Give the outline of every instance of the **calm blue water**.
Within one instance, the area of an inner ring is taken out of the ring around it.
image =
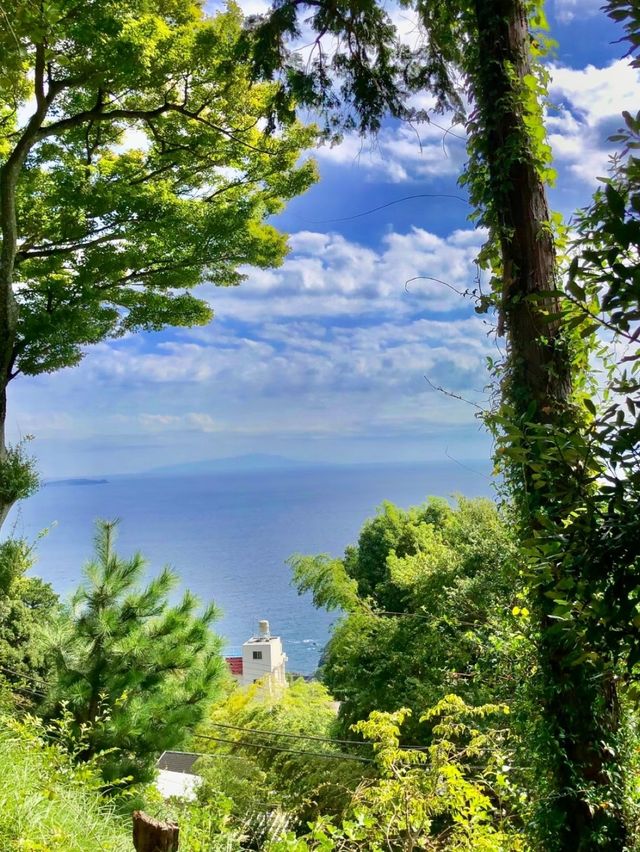
[[[468,496],[491,495],[489,479],[452,463],[419,465],[331,467],[209,475],[117,477],[102,485],[62,485],[46,487],[14,511],[4,531],[15,525],[15,533],[33,539],[41,529],[55,525],[38,544],[39,560],[35,570],[61,594],[68,594],[81,580],[82,565],[90,555],[95,518],[121,518],[119,548],[124,555],[139,549],[149,560],[151,572],[168,563],[178,571],[184,584],[205,600],[214,600],[224,611],[217,630],[227,639],[226,653],[239,652],[241,644],[253,634],[261,617],[270,620],[272,632],[282,636],[289,659],[289,671],[313,672],[335,615],[315,610],[308,596],[300,597],[290,585],[285,559],[294,552],[342,554],[345,546],[354,541],[363,522],[385,498],[405,507],[423,501],[427,495],[448,496],[457,491]]]

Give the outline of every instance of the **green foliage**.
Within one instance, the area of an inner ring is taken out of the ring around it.
[[[539,671],[538,693],[547,724],[540,726],[533,758],[546,754],[546,766],[556,766],[556,778],[550,783],[539,813],[541,842],[550,847],[577,842],[563,817],[561,787],[577,791],[582,804],[572,808],[591,832],[588,844],[624,847],[628,824],[637,825],[637,799],[630,809],[626,796],[632,723],[625,721],[628,705],[619,694],[636,695],[637,664],[640,659],[640,601],[637,578],[639,561],[637,505],[640,483],[637,455],[639,432],[638,419],[638,253],[640,246],[640,169],[637,151],[640,146],[640,115],[623,114],[625,126],[611,138],[623,146],[589,208],[579,212],[575,224],[577,237],[569,248],[564,288],[558,285],[556,310],[546,310],[546,328],[561,323],[573,382],[572,394],[563,407],[551,398],[541,412],[515,383],[508,386],[510,399],[494,419],[499,431],[499,458],[520,510],[521,537],[528,566],[527,582],[532,591],[534,621],[541,627],[539,644],[545,664]],[[635,4],[614,1],[607,6],[613,18],[626,22],[633,64],[637,65],[639,15]],[[593,362],[601,369],[594,377]]]
[[[332,559],[325,554],[310,556],[295,554],[286,561],[292,570],[292,581],[301,595],[307,592],[312,593],[315,606],[329,610],[340,609],[349,611],[357,606],[358,601],[356,580],[346,574],[342,561],[337,559]]]
[[[576,225],[578,236],[568,271],[567,298],[574,310],[593,328],[601,328],[597,354],[604,367],[606,382],[600,400],[585,398],[589,419],[582,456],[601,477],[578,514],[572,517],[568,532],[571,537],[571,557],[577,562],[584,562],[586,553],[590,555],[582,575],[583,583],[567,596],[572,606],[566,617],[580,617],[595,644],[594,651],[606,647],[630,672],[640,660],[640,601],[637,578],[640,561],[638,517],[633,509],[640,493],[640,467],[636,453],[640,434],[640,352],[638,348],[638,318],[640,218],[640,114],[623,113],[624,125],[611,139],[622,145],[621,153],[612,160],[610,174],[595,194],[592,205],[578,214]],[[630,19],[638,27],[640,15]],[[620,12],[623,4],[611,4]]]
[[[0,505],[12,504],[18,500],[25,499],[35,493],[39,486],[39,479],[34,458],[27,455],[25,451],[26,442],[31,439],[27,438],[12,447],[7,447],[4,456],[0,456]]]
[[[88,724],[87,743],[78,757],[86,760],[100,752],[106,753],[101,765],[104,778],[108,783],[127,776],[134,782],[151,780],[155,761],[163,750],[182,746],[194,726],[200,722],[224,675],[220,640],[209,629],[218,612],[212,604],[199,613],[196,599],[187,591],[180,602],[172,606],[167,599],[178,580],[167,567],[144,587],[139,586],[146,565],[139,553],[125,561],[114,552],[115,523],[99,522],[96,538],[96,558],[85,567],[86,584],[78,589],[71,602],[48,631],[48,651],[53,671],[42,710],[47,718],[55,720],[68,711],[73,715],[76,735]]]
[[[41,678],[46,676],[47,668],[43,645],[40,635],[41,628],[47,619],[55,615],[59,605],[58,597],[49,585],[36,577],[23,576],[34,565],[33,548],[23,540],[11,539],[0,543],[0,676],[24,694],[26,700],[33,699],[42,687]]]
[[[508,707],[492,704],[472,708],[455,696],[447,696],[421,718],[433,722],[433,744],[423,751],[407,750],[400,745],[400,728],[411,711],[402,709],[390,714],[376,711],[353,728],[374,745],[379,776],[360,783],[352,796],[347,816],[338,826],[333,819],[321,818],[314,823],[309,834],[299,839],[292,835],[267,847],[272,852],[291,850],[365,850],[379,852],[383,850],[448,849],[498,851],[528,849],[520,828],[513,819],[512,806],[518,795],[507,779],[508,748],[504,733],[487,725],[487,717],[508,713]],[[481,761],[484,768],[480,773],[473,766]]]
[[[446,694],[454,691],[473,703],[512,699],[520,688],[520,679],[532,661],[527,618],[512,616],[511,609],[521,601],[522,590],[518,590],[516,550],[511,531],[490,501],[459,498],[457,509],[440,499],[405,511],[386,502],[376,517],[365,523],[356,546],[348,548],[343,560],[325,561],[326,572],[321,584],[316,573],[321,563],[309,557],[297,558],[295,580],[298,589],[321,588],[315,604],[323,605],[333,582],[340,588],[357,581],[359,597],[334,630],[322,660],[322,677],[339,702],[343,732],[374,710],[394,711],[406,706],[415,712],[403,728],[411,742],[428,734],[416,721],[422,709],[438,702]]]
[[[535,754],[546,755],[536,773],[542,794],[540,843],[547,849],[626,847],[628,839],[622,805],[623,773],[619,752],[622,721],[618,710],[619,660],[631,669],[640,663],[636,482],[639,400],[637,391],[638,213],[633,183],[637,178],[638,117],[625,116],[626,128],[618,137],[627,148],[628,171],[619,168],[582,222],[581,248],[569,271],[566,292],[560,283],[558,249],[563,250],[567,232],[548,208],[544,186],[554,179],[543,120],[548,74],[541,61],[550,46],[542,4],[537,0],[457,0],[445,3],[407,0],[422,22],[413,52],[401,46],[382,3],[280,0],[257,27],[257,67],[266,74],[280,68],[285,85],[299,82],[292,58],[286,51],[286,36],[295,35],[304,9],[317,33],[339,30],[337,61],[319,56],[306,85],[310,100],[330,112],[328,123],[340,124],[340,111],[362,130],[378,129],[384,112],[408,116],[407,94],[414,84],[436,96],[438,107],[455,105],[456,81],[465,89],[472,107],[466,123],[469,161],[463,180],[475,209],[474,219],[489,229],[489,239],[478,260],[492,275],[492,294],[478,307],[498,309],[498,334],[508,333],[508,357],[495,366],[496,406],[488,421],[496,437],[496,462],[514,506],[538,659],[538,705],[547,731]],[[604,357],[596,335],[603,327],[614,336],[612,396],[601,416],[593,396],[592,353]],[[637,2],[612,0],[604,8],[625,27],[632,65],[639,66],[640,24]],[[370,589],[359,583],[360,594],[375,595],[386,574],[381,568]],[[618,370],[621,342],[627,349],[622,359],[628,370]],[[317,570],[306,586],[318,590]]]
[[[239,52],[242,17],[237,6],[208,18],[199,3],[189,0],[88,3],[78,15],[65,0],[52,0],[41,6],[10,0],[1,8],[4,19],[11,22],[0,35],[0,116],[0,173],[5,201],[1,218],[7,256],[2,287],[13,287],[18,321],[10,362],[10,375],[43,373],[78,363],[86,345],[133,331],[207,323],[212,314],[207,301],[188,292],[198,284],[233,285],[242,281],[239,265],[276,266],[286,252],[284,237],[263,221],[316,179],[312,162],[299,162],[300,152],[312,144],[316,132],[293,123],[279,134],[264,128],[277,93],[272,85],[254,82]]]
[[[76,766],[64,748],[52,741],[47,730],[32,718],[20,723],[4,716],[0,721],[0,761],[5,770],[0,792],[0,849],[30,852],[54,852],[131,852],[130,825],[115,815],[113,809],[99,792],[102,778],[88,766]]]
[[[367,763],[340,759],[342,754],[362,756],[361,747],[351,752],[348,745],[316,740],[292,739],[277,734],[308,736],[332,740],[335,727],[335,711],[326,688],[319,683],[296,679],[286,689],[271,694],[260,684],[234,690],[224,702],[215,706],[210,716],[199,729],[200,733],[232,741],[225,744],[195,737],[196,750],[208,752],[212,758],[203,758],[198,767],[206,779],[200,793],[205,800],[225,797],[233,802],[232,812],[237,823],[247,816],[284,809],[291,824],[303,826],[321,813],[341,814],[349,795],[367,771]],[[216,727],[216,723],[236,726],[243,731],[222,727]],[[254,747],[259,745],[287,749],[282,751]]]
[[[247,838],[247,833],[237,826],[242,820],[234,820],[232,812],[233,802],[226,796],[217,790],[211,790],[205,776],[204,787],[200,789],[197,801],[174,798],[165,801],[156,788],[151,787],[145,788],[144,805],[145,812],[163,821],[172,821],[179,825],[180,846],[190,852],[235,852],[247,848],[243,843]],[[202,767],[198,764],[195,769],[202,775]],[[233,777],[228,773],[230,782]]]

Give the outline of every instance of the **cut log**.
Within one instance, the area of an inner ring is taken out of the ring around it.
[[[158,821],[141,811],[134,811],[133,816],[133,841],[136,852],[177,852],[179,844],[179,827],[175,823]]]

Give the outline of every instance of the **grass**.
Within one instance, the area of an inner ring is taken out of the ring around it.
[[[43,746],[23,738],[0,720],[0,764],[3,776],[0,785],[0,852],[88,852],[132,852],[131,830],[129,821],[117,816],[97,790],[86,784],[70,764],[66,767]]]

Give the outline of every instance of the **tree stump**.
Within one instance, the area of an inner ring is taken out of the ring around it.
[[[174,823],[169,823],[158,821],[141,811],[134,811],[133,816],[133,841],[136,852],[177,852],[179,843],[179,827]]]

